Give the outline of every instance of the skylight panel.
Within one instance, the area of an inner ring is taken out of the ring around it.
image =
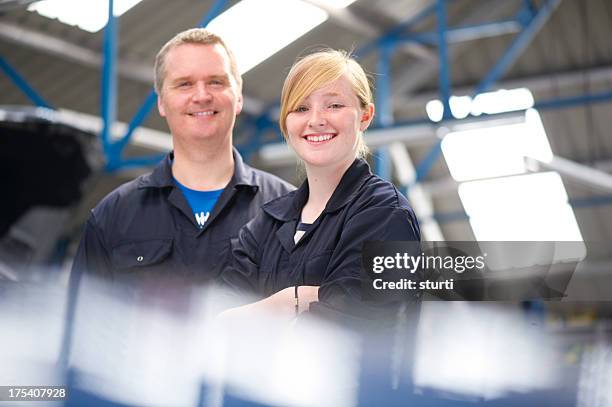
[[[524,122],[522,123],[472,129],[448,133],[442,141],[442,150],[452,176],[456,181],[463,181],[518,174],[527,172],[524,156],[532,157],[542,161],[550,162],[552,158],[552,151],[538,112],[533,109],[526,111]]]
[[[356,0],[284,0],[280,1],[260,0],[242,0],[210,22],[207,28],[221,36],[237,57],[240,73],[246,72],[328,19],[328,14],[324,9],[332,8],[341,9],[351,4]],[[44,0],[28,6],[28,10],[35,11],[44,16],[95,33],[104,27],[108,19],[108,0]],[[118,17],[143,0],[114,0],[114,15]]]
[[[480,241],[583,241],[573,210],[569,204],[566,191],[559,174],[555,172],[541,173],[462,183],[459,187],[459,195],[468,216],[475,236]]]
[[[237,57],[240,72],[244,73],[322,23],[328,18],[328,14],[318,7],[299,0],[268,1],[254,0],[242,0],[212,21],[207,28],[221,36]]]
[[[28,8],[29,11],[34,11],[45,17],[52,19],[56,19],[63,23],[81,28],[86,31],[92,32],[96,32],[100,30],[106,25],[108,18],[108,2],[105,0],[93,0],[88,1],[80,0],[44,0],[31,4]],[[137,4],[143,0],[115,0],[113,6],[113,14],[117,17],[119,17]]]
[[[537,110],[528,107],[523,116],[508,117],[495,120],[478,121],[454,125],[456,130],[447,134],[442,141],[441,148],[452,177],[460,183],[458,192],[469,219],[476,241],[583,241],[573,210],[568,202],[568,196],[559,174],[555,172],[528,174],[525,157],[531,157],[543,162],[551,162],[553,155],[541,118]],[[455,117],[465,115],[468,110],[473,115],[484,113],[491,114],[523,109],[534,104],[533,98],[529,90],[501,91],[479,95],[474,100],[454,98],[455,106],[450,105]],[[430,112],[440,116],[440,106],[433,100],[429,106]]]

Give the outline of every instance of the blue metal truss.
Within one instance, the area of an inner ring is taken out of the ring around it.
[[[0,56],[0,67],[11,80],[36,106],[52,109],[54,108],[50,104],[46,102],[44,98],[37,92],[28,83],[4,58]]]
[[[448,55],[448,46],[446,37],[447,33],[446,0],[437,0],[437,5],[436,9],[437,13],[438,41],[439,75],[440,98],[443,104],[443,119],[448,119],[452,117],[450,106],[451,87],[450,66]]]
[[[485,76],[476,88],[475,94],[481,93],[489,89],[503,75],[522,53],[559,4],[561,0],[546,0],[538,10],[531,0],[522,0],[522,4],[514,20],[509,20],[454,27],[448,27],[446,19],[446,0],[438,0],[427,7],[414,18],[401,24],[365,46],[356,54],[362,56],[370,52],[377,47],[389,49],[391,43],[396,45],[400,42],[409,41],[437,45],[438,51],[440,99],[443,105],[443,121],[452,120],[450,105],[450,99],[452,86],[450,77],[451,65],[448,56],[448,45],[453,42],[469,40],[495,35],[511,33],[519,31],[516,37],[498,61]],[[420,163],[416,166],[417,182],[425,178],[441,155],[441,142],[436,142]],[[407,29],[432,16],[435,12],[437,19],[437,31],[433,33],[404,33]],[[390,88],[391,75],[387,66],[378,77],[377,86],[386,89]],[[387,108],[385,120],[379,124],[394,122],[387,117],[392,114]],[[592,100],[594,95],[582,95],[574,99]],[[564,107],[564,101],[556,104],[553,102],[543,106],[551,106]],[[605,95],[599,95],[598,101],[605,100]],[[389,60],[390,56],[384,55],[385,59]],[[565,103],[573,103],[572,99]]]
[[[493,84],[499,80],[518,58],[542,27],[559,4],[561,0],[547,0],[533,15],[531,8],[526,11],[523,7],[517,17],[518,21],[524,24],[523,30],[519,33],[503,55],[475,89],[475,94],[486,92]]]
[[[437,46],[439,62],[439,87],[445,115],[444,120],[451,120],[449,102],[452,86],[450,78],[451,64],[448,55],[448,46],[457,42],[498,35],[518,32],[516,38],[476,88],[478,92],[489,89],[508,69],[516,60],[557,6],[561,0],[545,0],[538,9],[531,0],[516,0],[520,7],[514,19],[449,27],[446,23],[446,0],[436,0],[413,17],[399,24],[376,39],[359,48],[354,54],[359,58],[378,50],[379,58],[376,90],[377,112],[376,127],[394,127],[393,110],[391,103],[391,59],[399,44],[412,42]],[[107,170],[111,171],[122,168],[149,165],[159,161],[161,155],[125,159],[121,157],[134,132],[143,122],[156,104],[157,96],[153,90],[149,93],[129,124],[125,135],[117,141],[111,141],[111,128],[116,118],[116,68],[117,22],[111,12],[105,32],[101,109],[104,124],[100,139],[107,159]],[[252,129],[247,141],[237,146],[247,158],[264,145],[283,140],[271,112],[278,107],[278,102],[274,102],[258,117],[244,117],[243,123]],[[608,91],[536,102],[535,109],[552,109],[591,103],[612,101],[612,91]],[[4,58],[0,57],[0,68],[35,105],[52,108]],[[425,178],[440,156],[440,144],[436,143],[416,167],[418,181]],[[198,26],[205,26],[226,7],[227,0],[216,0],[201,20]],[[413,30],[418,24],[436,17],[438,22],[436,31],[418,33]],[[272,131],[278,136],[272,140],[264,140],[263,133]],[[429,122],[427,118],[411,121],[418,124]],[[109,11],[112,10],[113,0],[109,0]]]
[[[117,38],[117,25],[113,10],[114,0],[108,0],[108,19],[106,27],[104,31],[104,43],[103,47],[104,57],[102,73],[101,94],[100,107],[101,105],[101,115],[103,122],[103,127],[100,135],[102,146],[107,162],[107,168],[112,168],[117,165],[117,162],[120,158],[120,151],[117,151],[116,146],[111,139],[112,127],[116,120],[117,98],[117,75],[116,68],[117,52],[116,48]]]
[[[367,43],[355,52],[356,57],[363,57],[378,50],[379,61],[376,88],[377,116],[377,127],[389,127],[394,125],[393,112],[391,104],[391,58],[400,43],[412,42],[437,46],[439,63],[439,79],[440,99],[444,105],[443,121],[453,120],[450,107],[450,97],[452,93],[451,64],[448,55],[448,45],[458,42],[511,33],[518,33],[515,39],[477,87],[477,94],[486,91],[498,80],[517,59],[558,5],[561,0],[546,0],[538,10],[531,0],[520,0],[519,9],[514,19],[451,27],[447,27],[447,0],[436,0],[413,17],[399,24],[376,39]],[[416,167],[417,181],[424,179],[433,167],[441,155],[440,142],[437,142]],[[435,16],[437,20],[437,28],[435,32],[416,33],[411,31],[415,26]],[[266,110],[261,117],[269,117],[270,113]],[[578,97],[589,99],[592,95],[582,95]],[[264,129],[256,129],[254,134],[258,134]],[[251,143],[248,150],[251,150],[255,144]],[[559,102],[558,107],[562,107],[564,102]],[[424,119],[417,122],[429,121]]]

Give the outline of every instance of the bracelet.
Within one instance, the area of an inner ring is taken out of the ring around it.
[[[295,315],[297,316],[299,313],[299,305],[298,288],[297,284],[294,288],[295,307]]]

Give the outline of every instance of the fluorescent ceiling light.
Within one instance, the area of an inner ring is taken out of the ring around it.
[[[82,29],[91,32],[96,32],[102,29],[106,25],[108,18],[108,2],[105,0],[83,1],[85,0],[44,0],[31,4],[28,8],[29,11],[35,11],[41,15],[53,19],[57,19],[61,22],[70,25],[77,26]],[[113,13],[117,18],[143,0],[115,0],[113,6]]]
[[[471,96],[450,96],[449,102],[451,110],[451,114],[457,119],[461,119],[465,118],[470,114],[473,102]]]
[[[495,120],[493,125],[486,121],[471,123],[462,130],[448,133],[443,140],[441,147],[452,176],[456,181],[471,181],[459,184],[459,195],[468,217],[477,241],[583,241],[582,236],[559,174],[555,172],[521,175],[527,172],[525,157],[532,157],[548,163],[554,157],[539,114],[536,109],[527,109],[522,122]]]
[[[442,120],[444,111],[444,106],[440,100],[432,100],[428,102],[425,106],[428,117],[431,121],[435,122],[439,122]]]
[[[492,114],[529,109],[533,107],[534,103],[534,99],[532,94],[527,88],[517,88],[519,89],[506,90],[504,89],[493,92],[483,93],[476,96],[472,102],[471,111],[473,115],[477,116],[483,113]]]
[[[236,55],[240,73],[244,73],[322,23],[328,18],[328,14],[320,8],[300,0],[284,0],[280,1],[258,0],[243,0],[213,20],[207,28],[221,36]]]
[[[462,183],[458,191],[463,205],[469,217],[474,234],[478,241],[583,241],[574,213],[568,202],[568,196],[559,174],[555,172],[548,172],[495,179]]]
[[[529,156],[545,162],[550,162],[553,156],[552,151],[538,112],[531,108],[525,114],[525,121],[521,123],[479,128],[448,133],[442,141],[442,150],[452,176],[456,181],[463,181],[527,173],[524,157]]]

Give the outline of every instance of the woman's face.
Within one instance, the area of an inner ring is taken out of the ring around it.
[[[344,75],[335,81],[314,91],[287,116],[286,121],[288,136],[288,142],[307,166],[316,167],[331,167],[336,168],[344,165],[348,166],[355,160],[360,133],[368,127],[373,115],[373,105],[363,110],[348,78]]]

